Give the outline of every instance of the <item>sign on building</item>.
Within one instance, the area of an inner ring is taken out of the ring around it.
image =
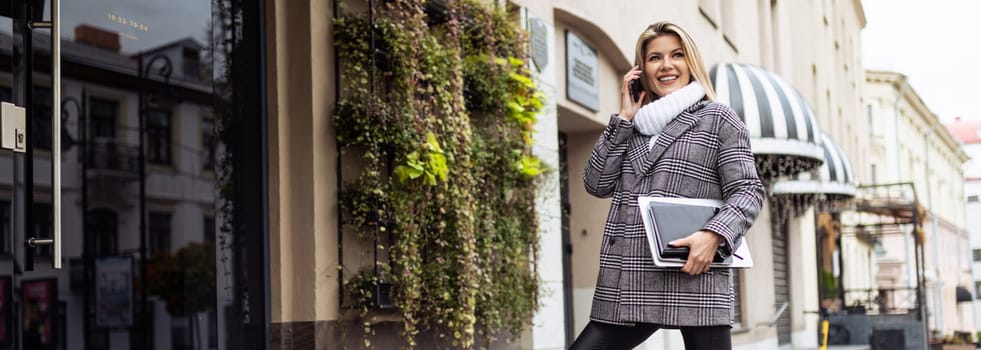
[[[96,326],[104,328],[127,328],[133,326],[133,301],[132,297],[133,293],[132,257],[126,256],[99,257],[95,262],[95,271]]]
[[[587,44],[573,33],[566,31],[566,86],[567,98],[586,107],[595,112],[599,109],[598,61],[596,50]]]
[[[548,65],[548,43],[547,32],[548,30],[544,21],[538,18],[532,18],[530,21],[530,38],[531,54],[532,60],[537,70],[540,72]]]

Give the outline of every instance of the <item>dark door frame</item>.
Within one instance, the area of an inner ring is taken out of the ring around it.
[[[569,190],[568,179],[569,175],[568,168],[568,134],[559,131],[559,150],[561,213],[562,254],[563,284],[565,339],[566,347],[570,346],[574,338],[574,322],[573,305],[574,307],[572,284],[572,269],[571,262],[573,250],[571,239],[571,204],[569,196]]]
[[[269,254],[268,136],[267,93],[265,1],[230,0],[233,11],[241,15],[241,34],[246,40],[239,40],[230,62],[243,63],[232,66],[232,84],[234,88],[231,105],[241,124],[234,128],[224,127],[227,133],[222,141],[235,145],[228,149],[234,171],[231,179],[235,184],[232,197],[236,205],[234,209],[235,225],[233,229],[236,266],[240,267],[235,273],[237,283],[233,311],[239,323],[229,326],[227,335],[229,340],[240,344],[229,343],[229,349],[270,349]]]

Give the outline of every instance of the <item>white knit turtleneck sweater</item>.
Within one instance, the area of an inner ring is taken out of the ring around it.
[[[642,134],[652,136],[649,143],[649,149],[652,148],[661,130],[676,116],[689,107],[695,104],[705,96],[705,90],[703,86],[696,81],[692,81],[690,84],[654,101],[640,108],[634,118],[633,121],[635,128]]]

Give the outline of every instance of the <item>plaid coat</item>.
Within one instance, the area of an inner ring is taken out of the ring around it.
[[[732,325],[733,294],[730,270],[713,268],[701,275],[692,276],[675,269],[656,268],[653,263],[637,200],[641,196],[721,199],[725,202],[720,211],[703,228],[722,235],[725,241],[719,252],[728,257],[735,241],[743,235],[753,223],[762,206],[764,188],[757,174],[746,126],[730,107],[720,103],[701,101],[685,110],[665,126],[652,149],[648,150],[649,137],[636,131],[632,123],[614,115],[595,145],[584,173],[584,181],[587,192],[601,198],[613,197],[604,230],[600,256],[600,269],[592,305],[591,320],[614,324],[655,323],[669,328],[691,326]]]

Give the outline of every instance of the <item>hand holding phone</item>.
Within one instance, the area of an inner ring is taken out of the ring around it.
[[[621,85],[620,92],[620,111],[619,116],[628,121],[632,121],[634,116],[641,106],[640,101],[646,94],[640,80],[642,76],[643,72],[640,66],[634,66],[628,73],[624,75]]]
[[[629,85],[630,89],[630,95],[634,102],[639,102],[640,98],[640,94],[643,90],[643,87],[639,79],[635,79],[630,81]]]

